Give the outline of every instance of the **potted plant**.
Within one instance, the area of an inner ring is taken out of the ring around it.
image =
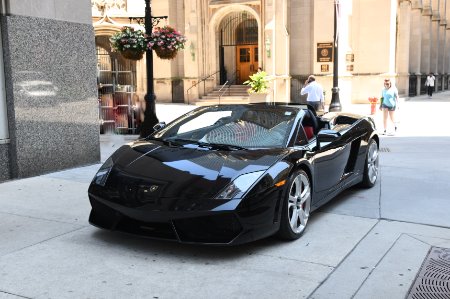
[[[152,33],[151,37],[148,38],[148,42],[147,47],[154,50],[159,58],[164,59],[172,59],[177,55],[178,50],[183,49],[185,44],[187,40],[185,36],[178,31],[171,27],[167,25],[163,27],[156,27]]]
[[[250,87],[248,91],[250,98],[250,102],[259,102],[266,101],[269,90],[269,80],[266,72],[262,71],[258,71],[258,72],[250,76],[248,80],[243,83],[245,85],[249,85]]]
[[[141,60],[147,48],[146,38],[144,32],[141,30],[136,30],[131,27],[125,26],[120,31],[116,33],[110,38],[111,46],[114,50],[118,51],[124,57],[128,59],[135,60]]]

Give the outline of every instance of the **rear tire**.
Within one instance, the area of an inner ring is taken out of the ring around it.
[[[305,171],[301,170],[298,170],[291,175],[288,181],[287,189],[283,203],[280,228],[278,234],[281,238],[289,240],[294,240],[299,238],[305,230],[310,215],[311,201],[311,186],[309,178]]]
[[[377,180],[379,172],[379,154],[378,145],[376,141],[372,139],[369,143],[366,155],[364,170],[363,179],[361,186],[366,188],[370,188],[374,186]]]

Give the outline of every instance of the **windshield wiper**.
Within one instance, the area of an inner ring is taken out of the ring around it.
[[[225,150],[247,150],[247,148],[236,145],[227,144],[213,143],[206,143],[203,145],[213,148]]]
[[[192,144],[200,145],[201,143],[201,142],[194,140],[190,139],[176,138],[165,138],[167,139],[162,139],[162,141],[169,144],[170,145],[174,144],[177,145]]]

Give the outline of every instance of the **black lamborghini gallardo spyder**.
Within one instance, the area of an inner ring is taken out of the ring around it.
[[[155,127],[156,131],[151,135],[122,146],[103,164],[93,179],[88,191],[92,209],[89,219],[91,224],[104,229],[121,231],[147,237],[171,240],[186,243],[220,244],[227,245],[245,243],[275,234],[287,239],[297,239],[304,232],[311,213],[348,187],[358,184],[371,188],[376,182],[378,175],[378,161],[379,139],[372,118],[343,113],[329,113],[319,117],[312,108],[305,105],[273,103],[266,104],[219,105],[197,108],[166,125],[162,122]]]

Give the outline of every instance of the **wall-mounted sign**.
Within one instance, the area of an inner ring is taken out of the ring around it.
[[[321,72],[329,72],[329,65],[327,64],[322,64],[321,67]]]
[[[346,61],[349,62],[354,62],[354,54],[346,54]]]
[[[327,43],[317,43],[317,62],[332,62],[333,60],[333,43],[331,42]]]

